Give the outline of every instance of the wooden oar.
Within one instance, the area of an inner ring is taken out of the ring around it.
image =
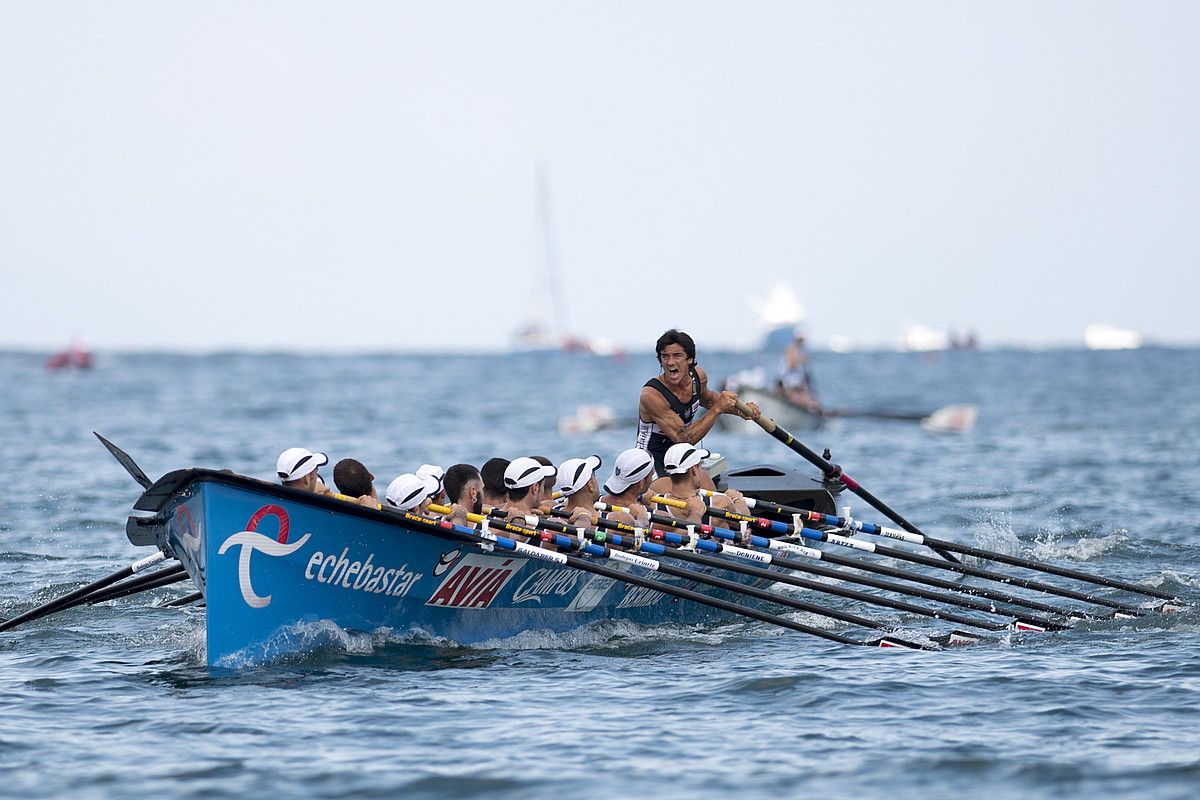
[[[787,569],[880,589],[902,595],[924,599],[999,616],[1012,617],[1012,627],[1017,630],[1062,630],[1070,626],[1061,621],[1027,615],[1014,609],[1002,607],[966,596],[932,591],[852,573],[771,553],[772,540],[751,535],[749,545],[760,550],[747,550],[700,538],[695,543],[696,550],[708,553],[719,553],[783,567]],[[788,543],[774,542],[780,551],[814,560],[825,560],[827,555],[823,551]],[[692,546],[692,542],[683,535],[660,530],[650,530],[646,535],[674,546]],[[636,536],[637,527],[602,517],[596,527]],[[705,535],[733,541],[737,534],[703,525],[694,527],[702,528]],[[619,507],[597,502],[596,506],[599,511],[624,510]],[[819,591],[826,591],[827,584],[817,584]],[[566,513],[555,511],[556,516]],[[1058,616],[1066,616],[1065,610]]]
[[[830,462],[810,449],[770,418],[760,415],[755,421],[763,430],[820,469],[827,479],[836,479],[883,514],[906,530],[918,534],[922,533],[918,528],[862,487],[838,466]],[[961,561],[947,551],[932,547],[938,554],[951,563],[957,564]],[[736,405],[739,413],[752,418],[753,412],[746,404],[739,400]]]
[[[485,533],[443,520],[437,520],[406,512],[383,509],[387,513],[397,513],[409,522],[418,524],[436,535],[477,544],[496,546],[506,550],[557,563],[722,610],[731,613],[844,644],[877,647],[897,647],[911,649],[937,649],[931,646],[887,636],[872,640],[858,640],[755,609],[670,584],[602,566],[577,556],[541,548],[507,538],[490,531],[491,526],[521,536],[539,536],[538,531],[508,521],[469,514],[468,522],[488,524],[489,530]],[[582,544],[579,551],[657,572],[663,566],[659,561],[594,544]],[[443,506],[430,506],[435,513],[448,513],[450,509]],[[688,570],[687,577],[694,578],[695,574]],[[566,537],[562,537],[566,546],[571,546]]]
[[[137,561],[105,577],[97,580],[58,598],[31,609],[0,624],[0,632],[9,630],[21,624],[72,606],[76,601],[87,602],[81,599],[95,592],[133,575],[164,560],[166,556],[161,550]]]
[[[961,563],[951,564],[905,550],[857,540],[826,532],[758,517],[743,515],[720,509],[705,507],[703,514],[731,521],[747,523],[783,535],[799,535],[806,538],[921,564],[1015,586],[1113,608],[1132,617],[1142,616],[1143,610],[1118,601],[1024,578],[1008,575]],[[654,495],[653,501],[662,505],[685,506],[684,502]]]
[[[1108,587],[1120,589],[1174,602],[1176,597],[1160,590],[1121,580],[1092,574],[1081,571],[944,540],[839,516],[825,514],[747,497],[746,502],[752,508],[870,534],[912,543],[939,547],[961,554]],[[709,490],[699,490],[702,495],[710,496],[716,493]]]

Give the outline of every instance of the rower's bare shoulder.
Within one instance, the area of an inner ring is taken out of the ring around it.
[[[647,386],[642,388],[639,400],[639,410],[640,416],[648,421],[660,422],[660,418],[665,417],[672,411],[665,397],[659,391]]]

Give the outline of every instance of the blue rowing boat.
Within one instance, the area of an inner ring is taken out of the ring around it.
[[[210,666],[269,660],[295,649],[305,637],[297,633],[310,623],[328,621],[348,631],[419,632],[465,644],[508,637],[526,631],[566,632],[599,621],[622,620],[648,625],[667,622],[693,624],[728,617],[725,612],[667,595],[652,588],[659,580],[720,599],[729,595],[686,579],[656,574],[651,579],[594,574],[554,560],[558,553],[529,546],[514,552],[454,532],[451,526],[385,509],[377,510],[223,471],[194,468],[170,472],[148,487],[133,508],[154,516],[131,516],[126,529],[132,544],[156,546],[179,559],[207,602],[207,660]],[[759,588],[771,582],[710,568],[702,571]]]

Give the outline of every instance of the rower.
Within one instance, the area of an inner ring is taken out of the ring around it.
[[[789,402],[814,413],[820,413],[821,407],[816,397],[809,362],[809,357],[805,349],[805,339],[801,325],[795,327],[793,341],[787,345],[781,358],[778,383],[781,395]]]
[[[480,474],[483,485],[483,502],[486,506],[499,508],[505,506],[508,502],[508,491],[504,480],[505,472],[511,462],[506,459],[497,457],[487,460],[480,469]]]
[[[664,456],[668,448],[675,443],[698,444],[714,425],[720,413],[743,415],[737,411],[738,396],[731,391],[715,392],[708,388],[707,373],[697,365],[695,343],[690,335],[671,328],[656,341],[656,355],[663,372],[645,383],[640,393],[637,446],[651,453],[660,474],[664,472]],[[759,415],[757,405],[750,403],[751,418],[757,419]],[[700,407],[706,408],[709,412],[697,417]]]
[[[334,483],[340,493],[350,498],[355,498],[358,504],[372,508],[378,508],[379,501],[373,475],[360,461],[350,458],[340,460],[335,466],[333,472]]]
[[[484,485],[479,470],[469,464],[462,463],[453,465],[446,470],[443,481],[443,486],[452,511],[446,518],[456,524],[470,527],[468,514],[483,514]]]
[[[642,504],[641,497],[647,490],[655,477],[653,457],[645,450],[638,448],[631,448],[619,454],[615,462],[613,473],[603,485],[604,495],[599,499],[605,503],[630,509],[626,511],[611,511],[605,516],[614,521],[644,527],[649,525],[649,509]]]
[[[504,481],[508,491],[508,501],[501,509],[507,519],[522,521],[528,516],[543,516],[539,505],[545,500],[549,500],[550,492],[545,490],[544,479],[551,478],[557,473],[554,467],[544,465],[533,457],[519,457],[510,463],[504,473]]]
[[[565,460],[557,469],[556,486],[565,501],[564,508],[570,514],[569,521],[570,525],[591,527],[595,522],[595,505],[601,494],[596,472],[603,463],[599,455],[592,455],[585,458],[574,458]]]
[[[662,493],[669,498],[683,501],[688,505],[683,509],[666,506],[667,511],[671,516],[688,523],[703,524],[706,505],[698,491],[703,488],[701,478],[706,475],[701,463],[710,453],[706,450],[687,443],[671,445],[664,457],[664,467],[670,479],[670,489]],[[734,504],[725,495],[714,495],[711,499],[711,507],[734,512]],[[709,523],[718,527],[728,527],[727,523],[718,518],[712,518]]]
[[[328,464],[328,457],[322,453],[316,453],[300,447],[293,447],[282,452],[277,460],[277,474],[283,486],[321,494],[328,494],[330,490],[321,480],[318,474],[319,467]]]
[[[431,501],[439,504],[445,504],[447,499],[443,481],[445,472],[442,467],[430,464],[424,464],[418,468],[415,474],[422,477],[430,476],[436,479],[438,483],[438,487],[437,491]]]
[[[387,504],[401,511],[409,511],[416,514],[425,514],[427,507],[437,492],[439,485],[437,480],[431,476],[422,476],[412,473],[405,473],[394,479],[387,488],[385,497]]]
[[[532,455],[531,458],[552,471],[549,476],[542,479],[541,491],[542,497],[535,513],[542,515],[549,514],[552,508],[554,508],[557,502],[554,497],[556,469],[551,459],[543,455]]]

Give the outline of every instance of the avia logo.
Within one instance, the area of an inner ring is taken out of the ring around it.
[[[438,562],[433,568],[432,573],[435,577],[440,576],[446,572],[460,556],[461,550],[454,550],[442,554]]]
[[[461,558],[452,570],[437,588],[425,605],[458,608],[487,608],[500,591],[525,563],[523,559],[499,558],[470,554]]]
[[[296,542],[288,545],[288,538],[290,523],[286,510],[277,505],[266,505],[254,513],[246,525],[246,530],[233,534],[222,543],[218,551],[218,555],[224,555],[232,546],[240,546],[238,569],[239,586],[245,602],[253,608],[264,608],[271,602],[271,596],[259,596],[252,587],[250,576],[250,556],[257,551],[273,557],[280,557],[289,555],[304,545],[312,534],[306,533]],[[258,526],[266,516],[275,516],[279,522],[279,533],[276,540],[256,532]]]

